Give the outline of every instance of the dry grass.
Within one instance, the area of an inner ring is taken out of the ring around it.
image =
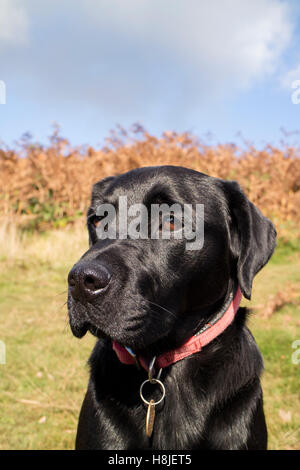
[[[274,221],[281,236],[287,239],[300,234],[300,160],[296,148],[279,149],[269,146],[260,151],[251,146],[247,149],[241,150],[233,145],[220,145],[209,147],[199,142],[188,134],[165,133],[158,139],[137,126],[130,135],[122,129],[108,140],[106,147],[98,150],[90,147],[86,149],[74,148],[55,131],[48,147],[25,141],[18,150],[5,149],[0,151],[0,182],[2,194],[0,198],[0,214],[14,216],[18,224],[33,224],[34,228],[45,228],[67,224],[83,214],[87,207],[92,184],[106,176],[124,172],[137,167],[168,164],[185,166],[221,178],[238,180],[251,200],[268,216]]]
[[[269,296],[265,305],[261,304],[253,307],[263,318],[268,318],[281,309],[286,305],[291,304],[299,307],[300,301],[300,283],[291,284],[290,282],[283,286],[278,289],[276,293]]]
[[[0,219],[0,260],[6,264],[12,266],[24,262],[33,264],[36,262],[54,265],[60,265],[62,259],[67,263],[74,260],[74,253],[81,254],[88,249],[88,236],[84,221],[77,221],[72,227],[68,226],[64,230],[60,229],[53,229],[50,234],[41,234],[37,232],[32,233],[20,230],[15,221],[10,219]]]

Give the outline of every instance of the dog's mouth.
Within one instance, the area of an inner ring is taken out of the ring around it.
[[[107,313],[99,310],[91,304],[85,305],[78,301],[74,301],[70,295],[68,302],[69,321],[72,333],[78,338],[82,338],[88,332],[98,339],[107,340],[117,343],[125,348],[129,348],[136,352],[155,350],[157,343],[161,344],[170,333],[174,326],[175,314],[168,314],[168,310],[156,304],[159,309],[150,308],[147,301],[140,302],[131,309],[126,309],[123,313],[119,311],[114,315],[112,311]]]
[[[87,332],[89,332],[94,336],[99,339],[108,339],[109,337],[100,327],[96,325],[89,321],[85,321],[81,323],[72,321],[72,319],[70,319],[70,325],[72,332],[76,338],[81,338],[85,336]]]
[[[78,338],[82,338],[88,332],[98,339],[102,340],[106,340],[123,348],[132,350],[135,353],[146,357],[152,354],[153,355],[157,354],[157,348],[164,338],[169,333],[166,331],[156,331],[153,335],[149,336],[149,327],[144,327],[135,331],[122,331],[118,328],[106,327],[102,325],[100,326],[89,319],[79,322],[70,317],[70,326],[73,334]]]

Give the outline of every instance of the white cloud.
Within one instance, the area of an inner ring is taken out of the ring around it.
[[[84,6],[91,22],[101,27],[111,28],[129,36],[134,41],[149,42],[166,50],[171,56],[175,56],[184,64],[192,65],[195,71],[201,75],[201,79],[216,85],[224,83],[228,86],[241,88],[249,86],[257,79],[262,79],[276,70],[283,52],[289,45],[293,31],[293,24],[289,3],[278,0],[210,0],[209,2],[196,0],[125,0],[103,0],[99,2],[95,0],[86,0]]]
[[[176,116],[183,121],[188,116],[209,110],[212,103],[227,103],[221,98],[234,96],[240,91],[251,87],[272,75],[277,79],[283,67],[283,56],[290,45],[294,30],[293,4],[283,0],[79,0],[25,0],[0,0],[0,53],[6,80],[21,76],[25,96],[47,106],[60,107],[75,105],[79,102],[101,111],[103,116],[117,116],[116,121],[134,116],[134,120],[146,115],[168,120]],[[4,45],[27,41],[30,19],[30,48],[14,48],[14,54]]]
[[[9,44],[17,45],[19,44],[26,43],[28,39],[28,17],[23,6],[21,6],[19,1],[13,0],[0,0],[0,47]]]

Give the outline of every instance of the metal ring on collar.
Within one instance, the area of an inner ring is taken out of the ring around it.
[[[157,384],[160,386],[162,393],[162,397],[157,401],[152,404],[155,405],[155,406],[162,402],[165,397],[165,388],[163,384],[160,380],[156,379],[152,379],[152,383],[150,380],[146,380],[141,384],[140,389],[140,396],[143,402],[147,405],[151,404],[150,403],[149,401],[145,399],[142,392],[143,390],[144,385],[148,382],[152,384]]]

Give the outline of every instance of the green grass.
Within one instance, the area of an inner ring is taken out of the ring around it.
[[[300,339],[300,310],[298,301],[298,305],[286,304],[269,318],[264,318],[260,315],[255,313],[250,317],[249,326],[263,355],[265,368],[262,382],[264,394],[265,410],[269,434],[269,449],[300,449],[300,401],[299,392],[300,364],[293,364],[292,355],[295,351],[291,345],[296,339]],[[258,304],[267,304],[269,296],[284,288],[288,284],[298,284],[298,294],[300,283],[300,253],[298,244],[283,245],[279,243],[276,251],[270,262],[265,267],[256,277],[253,289],[253,294],[251,302],[243,301],[244,305],[254,306]]]
[[[73,263],[82,253],[86,246],[85,238],[62,237],[54,232],[46,236],[27,239],[13,255],[7,256],[4,249],[0,254],[0,339],[6,344],[6,364],[0,364],[1,387],[0,392],[0,449],[73,449],[79,411],[87,384],[88,376],[87,360],[95,340],[90,334],[80,340],[72,336],[68,324],[66,304],[66,276]],[[292,364],[292,342],[300,338],[300,325],[299,306],[287,304],[267,319],[256,313],[251,316],[249,324],[264,357],[265,367],[263,383],[266,416],[269,430],[269,449],[300,449],[299,424],[300,420],[299,389],[300,365]],[[254,284],[252,302],[244,301],[248,306],[267,303],[268,297],[288,283],[300,283],[300,258],[297,246],[279,246],[274,258],[258,275]],[[54,255],[59,252],[59,257]]]

